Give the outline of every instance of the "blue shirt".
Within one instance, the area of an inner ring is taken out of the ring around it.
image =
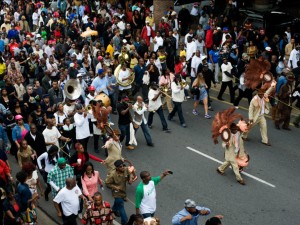
[[[276,87],[276,94],[278,94],[280,90],[280,89],[282,86],[283,85],[287,83],[287,80],[285,76],[280,76],[278,79]]]
[[[7,134],[2,125],[0,125],[0,151],[5,150],[6,144],[7,146],[8,139]]]
[[[213,63],[218,63],[219,57],[219,51],[215,50],[217,51],[211,50],[209,52],[209,56],[212,56]],[[212,63],[210,59],[210,57],[208,57],[208,63]]]
[[[146,66],[145,65],[142,67],[138,64],[134,67],[135,79],[136,84],[141,85],[143,82],[143,77],[146,70]]]
[[[111,77],[107,76],[106,77],[108,85],[108,86],[111,85],[111,87],[113,90],[108,89],[108,93],[111,94],[115,93],[115,88],[116,90],[117,84],[116,78],[113,74]]]
[[[192,215],[192,219],[190,220],[186,220],[182,222],[180,222],[181,218],[182,218],[189,215],[190,214],[184,207],[184,209],[175,214],[175,215],[172,219],[172,224],[175,225],[197,225],[198,223],[197,224],[198,219],[201,215],[199,213],[196,215]],[[204,207],[196,206],[196,209],[200,211],[201,210],[208,210],[210,214],[211,213],[210,209]]]
[[[107,90],[108,83],[106,77],[102,78],[102,80],[99,76],[97,77],[93,80],[93,81],[91,85],[95,87],[98,94],[101,91],[105,93],[107,96],[108,94],[108,88]]]
[[[28,200],[32,198],[32,194],[29,188],[28,184],[24,183],[24,184],[19,183],[17,187],[17,194],[18,192],[17,200],[19,204],[20,210],[20,212],[25,212],[28,207]]]
[[[4,52],[5,43],[3,39],[0,39],[0,52]]]

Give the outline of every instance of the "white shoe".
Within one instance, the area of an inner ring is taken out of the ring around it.
[[[78,216],[81,220],[82,218],[82,213],[79,213]]]
[[[108,123],[112,126],[114,126],[114,123],[110,122]]]
[[[235,106],[235,109],[239,109],[239,107],[237,106]]]

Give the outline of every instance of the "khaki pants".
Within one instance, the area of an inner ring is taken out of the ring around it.
[[[259,124],[262,140],[263,143],[268,143],[267,130],[267,125],[266,120],[264,116],[264,115],[260,116],[259,116],[252,126],[252,127],[256,125],[257,124]],[[243,138],[247,138],[248,134],[250,131],[250,129],[247,133],[243,133]]]
[[[165,96],[163,100],[163,101],[162,105],[164,109],[166,104],[167,106],[169,114],[170,113],[171,113],[173,109],[172,100],[170,97],[166,96]]]
[[[236,180],[240,181],[243,180],[240,174],[238,165],[236,161],[225,161],[222,165],[218,167],[219,171],[221,171],[223,173],[227,167],[229,167],[231,164],[234,174],[235,172]]]

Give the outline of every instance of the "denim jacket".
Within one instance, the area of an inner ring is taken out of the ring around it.
[[[13,141],[21,140],[22,136],[22,132],[20,126],[17,125],[13,128],[12,133],[12,137]],[[25,123],[24,126],[27,131],[31,130],[30,129],[29,125]]]

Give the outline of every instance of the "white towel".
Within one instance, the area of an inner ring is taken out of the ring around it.
[[[130,145],[134,145],[137,146],[137,141],[135,137],[135,131],[132,123],[130,123],[130,139],[129,143]]]

